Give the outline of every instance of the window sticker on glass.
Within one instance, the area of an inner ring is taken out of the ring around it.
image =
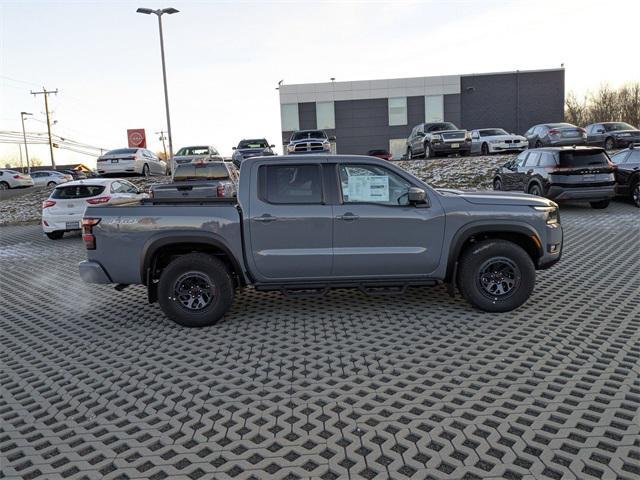
[[[389,176],[358,175],[360,176],[348,176],[348,200],[351,202],[389,202]]]

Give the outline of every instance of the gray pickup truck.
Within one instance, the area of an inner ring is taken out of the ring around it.
[[[206,326],[217,322],[232,305],[235,289],[251,286],[260,290],[279,290],[288,296],[322,295],[332,288],[357,288],[369,295],[400,293],[411,287],[446,283],[452,296],[457,288],[472,305],[487,312],[502,312],[514,309],[526,302],[535,285],[535,270],[548,268],[560,260],[563,237],[557,205],[550,200],[522,193],[472,192],[432,188],[402,169],[376,157],[308,154],[253,158],[242,162],[237,198],[201,199],[147,199],[122,206],[88,206],[83,221],[83,237],[89,257],[79,265],[81,278],[88,283],[115,284],[119,290],[130,284],[147,285],[149,302],[158,301],[165,315],[184,326]]]

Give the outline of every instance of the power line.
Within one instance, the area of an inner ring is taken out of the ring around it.
[[[48,130],[50,151],[51,161],[52,166],[55,170],[55,163],[53,149],[53,145],[51,135],[51,128],[50,115],[48,103],[48,95],[52,93],[57,95],[58,91],[57,89],[54,91],[47,91],[45,86],[43,90],[38,92],[30,91],[35,96],[40,95],[44,95],[45,104],[45,108],[47,120],[47,126]]]

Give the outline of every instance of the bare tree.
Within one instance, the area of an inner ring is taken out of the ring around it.
[[[577,125],[584,125],[588,123],[588,108],[586,99],[579,100],[575,94],[576,93],[570,92],[566,99],[565,116],[565,120],[570,123]]]
[[[565,117],[567,121],[582,126],[593,123],[608,121],[623,121],[640,128],[640,82],[632,82],[615,89],[605,84],[601,85],[597,91],[592,93],[589,92],[580,99],[573,93],[568,93],[565,105]]]

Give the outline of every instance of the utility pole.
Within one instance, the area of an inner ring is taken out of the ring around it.
[[[58,91],[57,89],[54,91],[47,91],[45,87],[43,87],[43,91],[38,92],[30,91],[35,96],[40,94],[44,95],[45,104],[45,108],[47,120],[48,135],[50,151],[51,161],[52,166],[55,170],[56,165],[55,164],[52,139],[51,132],[51,126],[49,109],[48,104],[48,95],[52,93],[57,95]]]
[[[155,132],[155,133],[160,135],[160,140],[162,141],[164,153],[165,161],[168,161],[169,159],[167,156],[167,151],[165,142],[166,136],[165,138],[165,133],[162,129],[160,132]]]
[[[25,115],[33,115],[30,113],[22,111],[21,114],[22,127],[23,133],[23,137],[25,149],[27,168],[27,173],[31,174],[30,173],[30,166],[28,150],[24,121],[25,119]]]

